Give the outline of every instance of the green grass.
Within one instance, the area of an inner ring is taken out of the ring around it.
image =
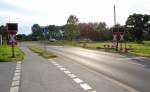
[[[19,49],[16,45],[15,48],[15,58],[12,58],[12,50],[11,46],[7,45],[0,45],[0,62],[13,61],[19,61],[23,59],[24,53],[20,50],[22,49]]]
[[[102,48],[104,48],[104,45],[110,45],[113,43],[109,42],[95,41],[86,41],[88,42],[82,41],[70,41],[63,40],[55,42],[51,42],[49,43],[58,44],[58,43],[62,45],[72,46],[81,47],[93,49]],[[130,49],[132,50],[129,50],[129,54],[131,54],[141,56],[150,57],[150,41],[145,41],[141,44],[133,42],[131,42],[127,43],[126,47]],[[125,47],[124,43],[123,46],[122,44],[123,48]]]
[[[31,46],[28,47],[28,48],[39,55],[45,58],[50,59],[48,58],[53,58],[57,57],[57,56],[50,52],[43,50],[43,49]]]
[[[142,44],[134,43],[130,43],[128,44],[128,48],[131,48],[133,50],[129,50],[129,53],[140,56],[143,56],[150,57],[150,41],[144,41],[144,43]]]

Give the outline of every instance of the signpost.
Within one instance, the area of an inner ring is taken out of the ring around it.
[[[9,44],[13,45],[12,46],[12,58],[14,58],[15,57],[14,46],[17,42],[16,42],[15,38],[16,34],[18,31],[18,24],[16,23],[7,23],[7,30],[9,38]]]
[[[42,30],[43,35],[45,40],[46,41],[46,37],[48,33],[49,29],[48,31],[48,27],[43,27]],[[46,50],[46,43],[45,41],[45,45],[43,42],[45,50]]]
[[[0,43],[2,46],[3,41],[1,33],[0,36]]]

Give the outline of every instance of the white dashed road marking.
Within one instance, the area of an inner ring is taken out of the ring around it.
[[[15,73],[14,76],[20,76],[20,73]]]
[[[13,81],[19,81],[20,80],[20,76],[17,76],[13,78]]]
[[[77,77],[77,76],[73,74],[69,74],[67,75],[71,78],[73,78]]]
[[[19,92],[20,81],[21,71],[21,62],[19,62],[21,61],[17,62],[16,66],[16,70],[14,71],[14,75],[11,87],[10,88],[10,92]]]
[[[15,73],[20,73],[20,70],[16,70]]]
[[[12,87],[10,88],[10,92],[19,92],[19,87],[18,86],[16,87]]]
[[[64,66],[59,66],[61,65],[57,66],[58,68],[62,68]]]
[[[65,70],[67,69],[65,68],[60,68],[60,70],[64,71]]]
[[[12,86],[19,86],[20,82],[19,84],[20,81],[13,81],[12,84]]]
[[[65,74],[70,74],[72,72],[68,71],[64,71]]]
[[[85,82],[84,84],[80,84],[81,87],[85,90],[93,89],[87,84]]]
[[[84,82],[80,79],[78,78],[74,78],[76,79],[72,79],[77,83],[81,83]]]
[[[92,87],[91,87],[86,83],[80,79],[78,78],[77,77],[75,74],[73,74],[65,68],[56,62],[54,61],[51,60],[53,59],[47,59],[51,61],[51,63],[57,67],[66,74],[72,79],[73,79],[73,81],[80,85],[80,87],[84,89],[85,90],[89,91],[90,89],[90,92],[97,92],[95,91],[94,91]]]

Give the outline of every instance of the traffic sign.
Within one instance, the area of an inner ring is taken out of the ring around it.
[[[15,37],[15,35],[9,35],[10,37],[10,41],[8,42],[12,42],[10,43],[15,42],[16,42]]]
[[[48,32],[48,27],[44,27],[42,31],[43,31],[44,34],[47,34]]]
[[[18,30],[18,24],[16,23],[7,23],[7,28],[8,34],[16,34]]]
[[[14,49],[14,44],[16,44],[15,36],[18,31],[18,24],[16,23],[7,23],[7,30],[9,37],[9,44],[13,45],[12,46],[12,56],[14,59],[15,55],[15,49],[14,51],[15,47]]]

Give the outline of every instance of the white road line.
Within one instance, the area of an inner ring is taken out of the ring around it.
[[[21,66],[20,68],[18,67],[16,67],[16,70],[21,70]]]
[[[59,66],[59,64],[58,63],[54,63],[54,65]]]
[[[60,70],[65,71],[67,69],[65,68],[60,68]]]
[[[84,82],[80,79],[78,78],[74,78],[76,79],[72,79],[77,83],[81,83]]]
[[[13,81],[12,83],[12,87],[15,86],[19,86],[20,82],[21,81]]]
[[[12,87],[10,88],[10,92],[19,92],[19,86],[15,86],[17,87]]]
[[[20,64],[21,64],[21,61],[16,62]]]
[[[85,84],[80,84],[80,85],[84,90],[88,90],[92,89],[88,84],[84,83]]]
[[[70,74],[72,72],[68,71],[64,71],[65,74]]]
[[[84,83],[83,82],[81,79],[77,78],[77,76],[73,74],[65,68],[62,67],[64,66],[62,66],[57,63],[53,61],[51,62],[53,65],[57,65],[55,66],[57,67],[61,70],[71,78],[77,83],[79,84],[81,85],[79,86],[81,87],[85,90],[89,90],[93,88],[88,85],[89,84]],[[97,92],[95,91],[89,91],[92,92]],[[83,83],[84,84],[81,84],[79,83]]]
[[[69,74],[67,75],[71,78],[73,78],[77,77],[77,76],[73,74]]]
[[[15,73],[14,76],[20,76],[22,74],[19,73]]]
[[[20,73],[22,71],[20,70],[15,70],[15,73]]]
[[[13,81],[19,81],[20,80],[20,76],[17,76],[13,78]]]
[[[16,71],[15,69],[13,80],[10,88],[10,92],[19,92],[20,79],[21,73],[21,62],[17,62],[16,67]]]
[[[61,65],[57,66],[58,68],[62,68],[64,66],[59,66]]]
[[[48,60],[53,62],[52,59],[48,59]]]

